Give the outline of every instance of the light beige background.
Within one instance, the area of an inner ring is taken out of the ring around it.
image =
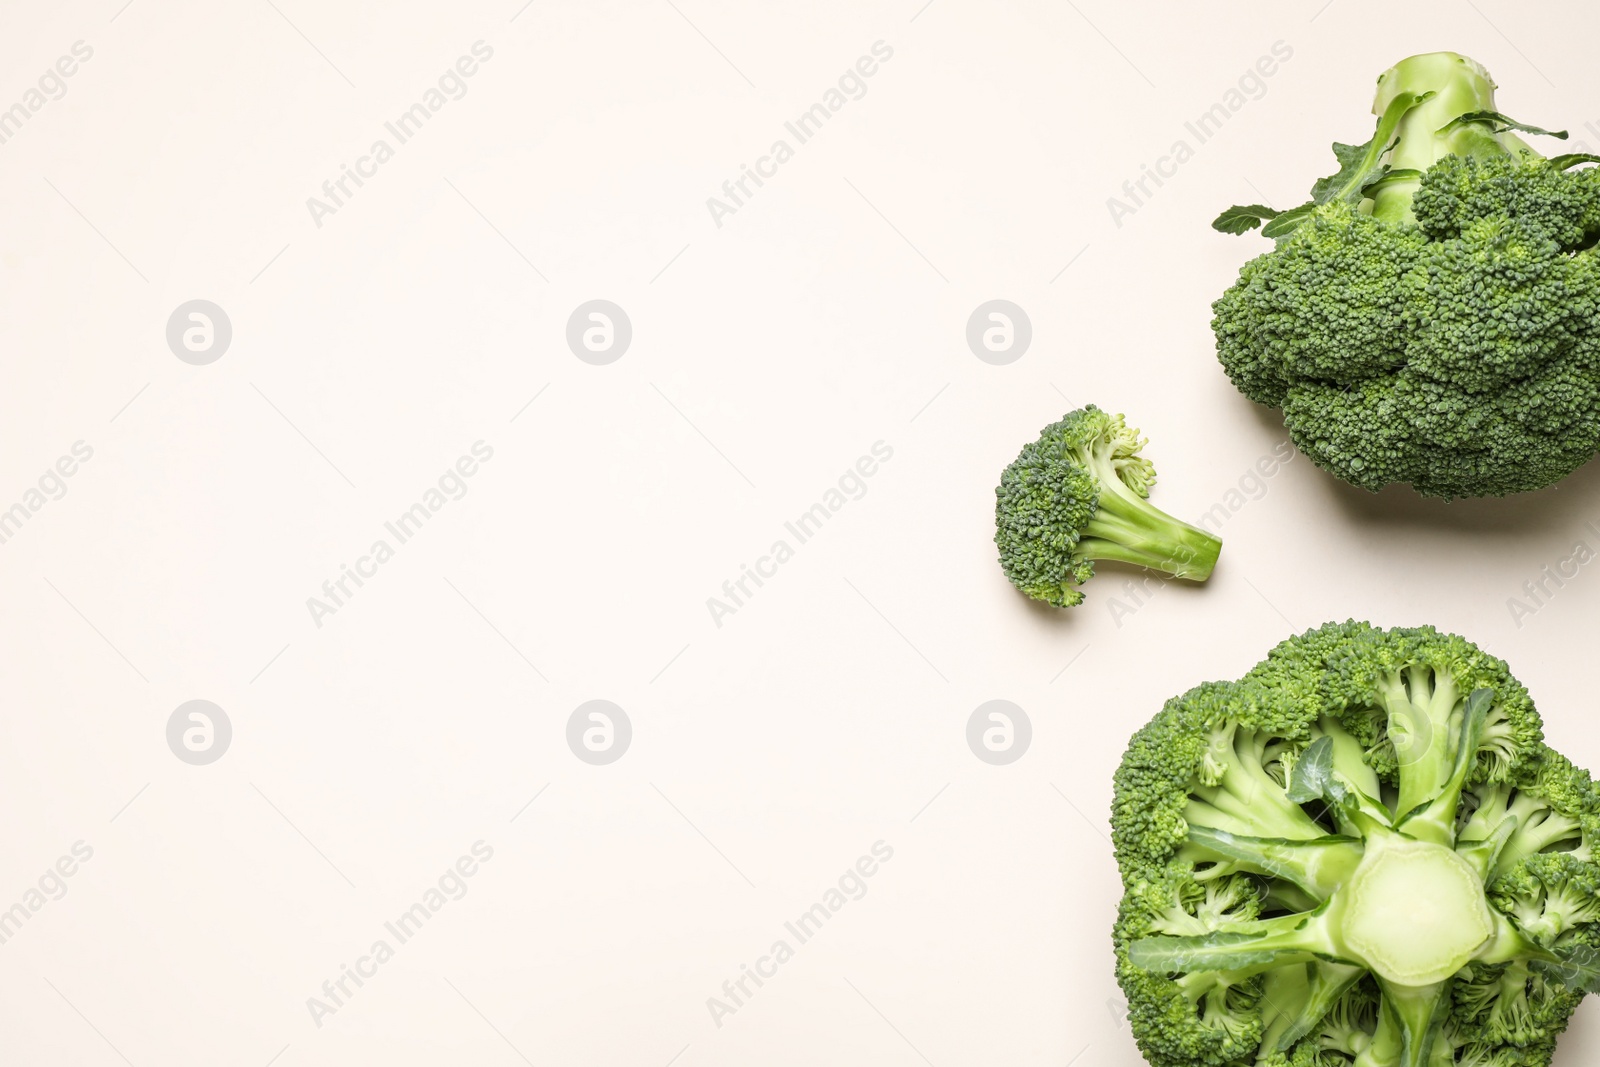
[[[1275,418],[1236,395],[1211,356],[1208,304],[1264,241],[1214,235],[1208,220],[1232,202],[1294,203],[1330,164],[1329,141],[1364,139],[1373,78],[1407,53],[1452,47],[1491,66],[1507,112],[1540,125],[1600,128],[1592,8],[1576,3],[1113,4],[604,2],[316,4],[295,0],[8,3],[0,39],[0,107],[82,39],[94,56],[0,151],[4,203],[0,509],[81,439],[95,455],[0,551],[5,734],[0,740],[0,908],[15,902],[79,839],[94,855],[0,952],[0,1061],[52,1065],[615,1064],[1138,1065],[1112,982],[1108,931],[1119,889],[1105,836],[1111,774],[1127,736],[1175,692],[1245,670],[1287,633],[1347,616],[1455,629],[1507,659],[1536,696],[1555,746],[1600,768],[1592,676],[1600,575],[1584,570],[1534,615],[1515,620],[1507,601],[1582,540],[1600,548],[1600,467],[1525,499],[1452,505],[1350,491],[1299,458],[1256,486],[1249,471],[1284,436]],[[1151,438],[1159,505],[1187,519],[1226,505],[1222,565],[1206,588],[1160,587],[1136,613],[1111,567],[1070,615],[1034,609],[994,566],[989,515],[997,472],[1042,424],[1087,401],[1129,413]],[[495,849],[468,888],[319,1028],[305,1004],[478,839]],[[479,439],[495,458],[338,613],[314,626],[305,603]],[[895,852],[854,900],[721,1027],[706,1004],[878,840]],[[315,226],[305,204],[480,39],[494,58],[336,214]],[[880,439],[894,458],[736,614],[714,624],[705,604]],[[705,204],[879,40],[894,58],[743,207],[717,227]],[[1032,749],[1007,768],[980,764],[963,739],[969,713],[994,697],[1018,702],[1034,723]],[[565,348],[566,317],[593,297],[625,307],[635,338],[616,364],[587,366]],[[568,714],[593,697],[627,709],[633,746],[609,767],[580,763],[563,740]],[[965,346],[966,317],[994,297],[1027,309],[1033,346],[1009,367],[982,364]],[[163,340],[168,314],[195,297],[227,310],[233,346],[209,367],[180,363]],[[235,737],[220,762],[192,768],[166,748],[167,716],[196,697],[226,709]],[[1293,54],[1205,145],[1184,130],[1278,43]],[[1195,155],[1118,226],[1106,202],[1183,137]],[[1600,1009],[1589,1002],[1558,1059],[1571,1067],[1600,1057]]]

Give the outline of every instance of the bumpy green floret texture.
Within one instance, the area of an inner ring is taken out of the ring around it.
[[[1125,890],[1114,932],[1117,968],[1135,1038],[1153,1067],[1545,1067],[1581,996],[1600,985],[1600,790],[1587,773],[1544,745],[1541,721],[1528,693],[1501,662],[1462,638],[1426,628],[1388,630],[1348,621],[1289,638],[1238,682],[1207,682],[1170,701],[1131,741],[1115,778],[1111,831]],[[1476,923],[1483,929],[1460,945],[1431,946]],[[1391,933],[1374,944],[1373,924]]]
[[[1279,408],[1294,443],[1320,467],[1369,491],[1404,482],[1424,494],[1448,498],[1505,495],[1553,485],[1600,450],[1600,168],[1541,156],[1512,131],[1518,126],[1493,110],[1493,84],[1481,67],[1462,57],[1442,53],[1408,59],[1380,79],[1378,113],[1388,107],[1395,124],[1381,128],[1363,165],[1341,152],[1342,173],[1317,184],[1314,202],[1267,223],[1277,247],[1245,264],[1236,283],[1213,305],[1218,358],[1237,388],[1255,402]]]
[[[1095,574],[1095,560],[1109,559],[1134,564],[1174,577],[1204,582],[1213,570],[1221,541],[1156,509],[1145,500],[1155,480],[1154,466],[1139,454],[1146,441],[1123,420],[1090,404],[1045,427],[1004,471],[996,491],[996,543],[1004,575],[1024,594],[1057,607],[1076,606],[1085,598],[1080,587]]]
[[[1246,264],[1238,281],[1214,306],[1219,358],[1236,387],[1257,402],[1280,407],[1294,443],[1321,467],[1370,491],[1400,481],[1425,494],[1446,497],[1501,495],[1544,487],[1564,477],[1600,450],[1600,274],[1592,244],[1600,229],[1600,170],[1561,171],[1545,160],[1467,159],[1451,156],[1426,171],[1413,203],[1416,222],[1384,222],[1339,201],[1319,208],[1273,251]]]

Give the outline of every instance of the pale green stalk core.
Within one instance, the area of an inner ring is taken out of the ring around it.
[[[1539,155],[1510,129],[1495,133],[1492,127],[1481,123],[1451,124],[1463,115],[1498,112],[1494,94],[1497,87],[1486,69],[1474,60],[1453,52],[1435,52],[1408,57],[1379,77],[1372,113],[1381,117],[1396,99],[1407,93],[1428,97],[1408,110],[1394,132],[1399,141],[1380,160],[1396,171],[1417,171],[1416,175],[1385,182],[1367,203],[1373,215],[1386,221],[1412,221],[1411,203],[1423,172],[1448,154],[1483,158],[1518,154]]]

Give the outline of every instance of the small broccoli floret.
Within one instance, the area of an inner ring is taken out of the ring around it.
[[[1315,183],[1312,201],[1283,214],[1257,207],[1225,213],[1216,226],[1233,234],[1263,220],[1277,247],[1243,266],[1238,281],[1213,306],[1218,359],[1239,390],[1256,402],[1280,407],[1294,443],[1321,467],[1371,491],[1397,481],[1440,497],[1504,495],[1553,485],[1600,450],[1600,168],[1571,169],[1593,157],[1542,158],[1517,132],[1547,133],[1509,120],[1494,108],[1494,84],[1480,65],[1451,52],[1406,59],[1379,79],[1375,137],[1363,146],[1334,145],[1342,170]]]
[[[1202,582],[1212,574],[1220,549],[1220,540],[1153,507],[1145,500],[1156,478],[1153,465],[1138,454],[1147,442],[1118,415],[1111,416],[1090,404],[1047,426],[1003,472],[996,494],[996,540],[1001,566],[1008,579],[1026,595],[1063,608],[1082,602],[1081,586],[1093,576],[1095,560],[1118,560],[1172,576]]]
[[[1525,692],[1519,688],[1515,699],[1505,697],[1491,708],[1485,723],[1471,781],[1475,783],[1502,783],[1509,779],[1513,771],[1529,752],[1538,751],[1543,738],[1542,724]]]
[[[1462,841],[1493,841],[1498,834],[1504,836],[1490,874],[1493,879],[1509,875],[1521,861],[1547,853],[1561,853],[1585,862],[1593,862],[1596,841],[1600,841],[1600,796],[1587,771],[1573,766],[1565,757],[1540,744],[1514,766],[1507,780],[1483,783],[1467,791],[1468,809],[1459,835]]]
[[[1533,1057],[1518,1061],[1544,1065],[1554,1050],[1555,1039],[1566,1028],[1583,995],[1546,976],[1522,959],[1498,966],[1472,965],[1457,978],[1452,996],[1452,1010],[1458,1032],[1472,1035],[1473,1043],[1517,1049]]]
[[[1227,877],[1204,880],[1187,880],[1151,888],[1168,895],[1152,903],[1151,932],[1183,936],[1203,934],[1222,928],[1230,923],[1251,921],[1258,917],[1260,909],[1259,885],[1245,877]]]
[[[1451,1038],[1456,1050],[1453,1067],[1542,1067],[1550,1062],[1554,1046],[1544,1049],[1529,1049],[1512,1046],[1484,1043],[1464,1034],[1451,1034]]]
[[[1247,973],[1210,972],[1185,981],[1164,981],[1130,967],[1119,950],[1119,976],[1129,997],[1129,1017],[1136,1031],[1152,1033],[1152,1042],[1178,1063],[1223,1067],[1248,1055],[1259,1045],[1261,1026],[1255,1007],[1261,996],[1261,980]],[[1173,936],[1202,935],[1253,919],[1257,911],[1254,888],[1231,889],[1235,880],[1222,880],[1222,893],[1240,897],[1235,907],[1201,915],[1208,887],[1178,872],[1174,877],[1131,883],[1118,926],[1128,940],[1150,935]]]
[[[1575,929],[1600,922],[1600,867],[1566,852],[1534,853],[1517,863],[1491,886],[1490,901],[1499,909],[1513,919],[1521,930],[1539,944],[1551,947]]]
[[[1111,828],[1126,889],[1113,938],[1136,1039],[1154,1067],[1547,1067],[1557,1038],[1584,994],[1600,987],[1600,867],[1592,850],[1600,834],[1600,795],[1590,777],[1544,745],[1537,711],[1506,665],[1461,638],[1429,628],[1386,630],[1351,621],[1292,637],[1236,683],[1207,683],[1172,701],[1134,737],[1116,776]]]

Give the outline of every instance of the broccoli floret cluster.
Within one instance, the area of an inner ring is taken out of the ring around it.
[[[1350,621],[1289,638],[1238,682],[1206,683],[1171,701],[1132,740],[1114,780],[1113,839],[1125,890],[1114,934],[1118,973],[1139,1047],[1154,1067],[1545,1067],[1579,1000],[1600,985],[1600,790],[1587,773],[1547,747],[1533,701],[1503,663],[1459,637],[1427,628],[1384,630]]]
[[[1138,454],[1147,442],[1123,420],[1090,404],[1045,427],[1004,471],[996,491],[996,544],[1002,569],[1009,580],[1026,595],[1058,607],[1076,606],[1085,598],[1080,587],[1093,576],[1095,560],[1117,560],[1193,581],[1205,581],[1212,573],[1220,551],[1220,540],[1153,507],[1146,499],[1155,480],[1154,466]]]
[[[1596,157],[1576,155],[1545,159],[1515,132],[1546,133],[1514,122],[1494,110],[1493,84],[1480,66],[1451,52],[1407,59],[1379,80],[1379,129],[1367,146],[1334,145],[1343,168],[1314,186],[1312,202],[1282,214],[1257,206],[1230,210],[1214,225],[1239,233],[1264,222],[1277,247],[1245,265],[1236,283],[1213,306],[1218,358],[1239,390],[1258,403],[1279,407],[1294,443],[1320,467],[1370,491],[1398,481],[1439,497],[1497,496],[1539,488],[1565,477],[1600,449],[1600,169],[1572,169]]]

